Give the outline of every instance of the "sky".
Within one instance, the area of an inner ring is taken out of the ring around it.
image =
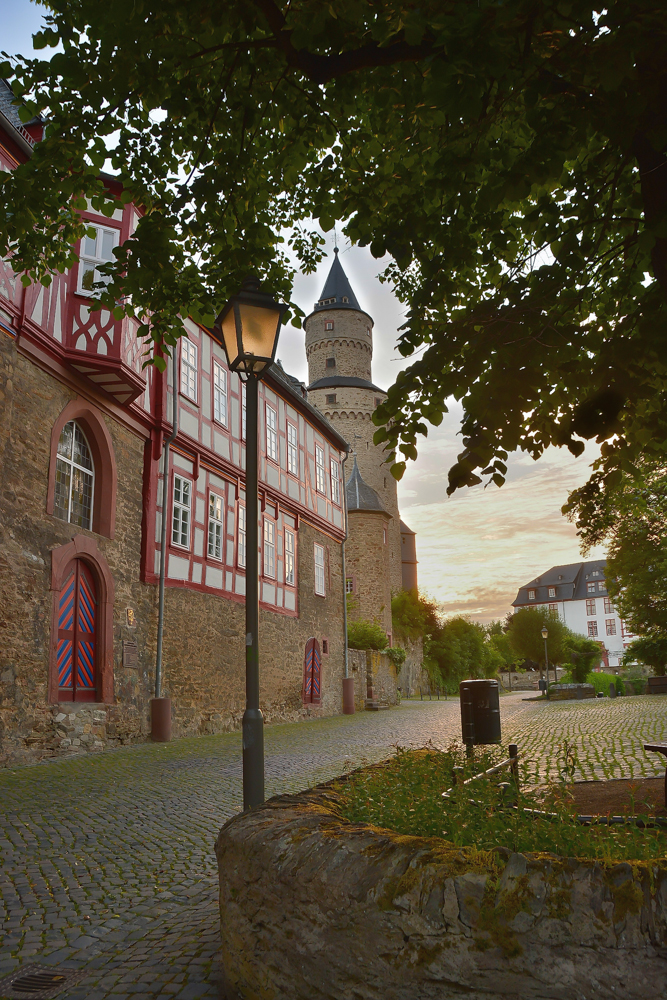
[[[459,490],[450,498],[446,497],[447,472],[462,447],[459,432],[461,407],[454,400],[440,427],[430,429],[429,437],[419,442],[419,458],[409,466],[398,488],[402,517],[417,534],[417,552],[420,589],[440,603],[446,614],[466,614],[482,623],[506,615],[519,588],[554,565],[581,561],[575,529],[559,512],[570,491],[585,482],[597,453],[592,445],[576,460],[565,450],[550,448],[538,462],[521,453],[509,456],[507,482],[501,489],[493,486]],[[403,321],[403,309],[389,287],[378,280],[384,262],[374,260],[367,249],[351,247],[344,237],[339,237],[340,257],[362,308],[374,318],[373,381],[385,390],[410,360],[401,358],[396,350],[397,331]],[[0,0],[0,49],[10,53],[33,54],[30,35],[39,28],[44,10],[28,0]],[[328,256],[313,276],[297,275],[293,298],[308,313],[321,292],[332,259],[333,237],[331,233],[327,234]],[[288,326],[283,331],[277,352],[287,370],[307,382],[303,332]],[[604,548],[596,547],[587,558],[604,558]]]

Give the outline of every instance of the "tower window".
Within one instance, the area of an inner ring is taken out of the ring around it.
[[[381,397],[375,397],[375,406],[377,406],[381,405],[383,401]]]
[[[335,358],[331,357],[326,359],[326,368],[335,368],[336,366],[336,362]]]
[[[343,296],[342,298],[342,302],[346,304],[349,303],[349,299],[347,296]]]
[[[337,400],[337,398],[336,394],[327,394],[326,397],[326,403],[329,404],[335,404]]]
[[[326,332],[327,331],[333,331],[334,327],[334,322],[330,320],[329,321],[325,321],[324,327]]]

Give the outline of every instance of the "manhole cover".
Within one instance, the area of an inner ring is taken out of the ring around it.
[[[34,964],[21,967],[11,974],[0,980],[0,996],[9,1000],[49,1000],[56,997],[68,987],[73,985],[85,976],[87,972],[67,969],[50,968]]]

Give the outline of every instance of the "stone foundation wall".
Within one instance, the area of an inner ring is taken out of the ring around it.
[[[216,844],[220,889],[221,962],[227,999],[258,997],[282,1000],[329,1000],[333,997],[378,1000],[612,1000],[663,1000],[667,975],[667,865],[664,859],[648,863],[603,864],[547,855],[526,855],[455,848],[444,840],[404,836],[341,819],[337,795],[330,785],[300,795],[276,797],[260,808],[236,816],[222,828]]]
[[[405,639],[398,634],[394,639],[394,645],[404,648],[406,652],[406,659],[400,668],[397,679],[397,686],[403,697],[410,697],[418,693],[422,677],[423,661],[423,642],[421,638],[415,641]]]
[[[355,711],[362,711],[367,707],[367,703],[371,698],[382,706],[394,706],[398,703],[397,688],[397,677],[396,668],[387,654],[379,651],[348,649],[348,662],[350,673],[355,682]]]

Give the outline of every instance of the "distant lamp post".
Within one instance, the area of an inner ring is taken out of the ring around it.
[[[547,686],[548,690],[549,678],[549,668],[547,646],[548,630],[545,625],[541,632],[544,642],[545,667]],[[556,677],[554,679],[556,682]],[[554,672],[555,675],[555,669]]]
[[[271,295],[261,291],[259,280],[253,275],[245,279],[239,293],[231,297],[216,320],[215,327],[221,331],[230,370],[237,372],[246,385],[246,636],[246,705],[242,725],[243,759],[243,793],[244,811],[264,802],[264,758],[263,717],[259,705],[259,647],[258,638],[259,616],[258,544],[258,383],[274,360],[282,317],[288,306],[276,302]]]

